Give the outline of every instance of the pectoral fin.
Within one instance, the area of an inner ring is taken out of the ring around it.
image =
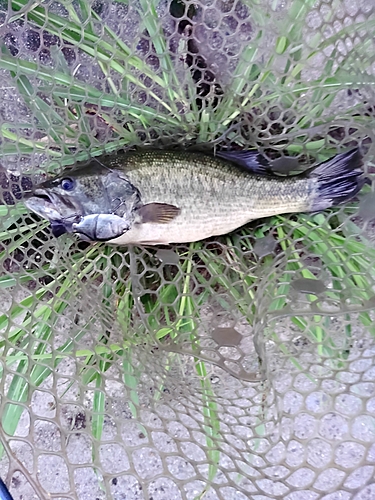
[[[142,223],[151,223],[168,224],[177,217],[181,213],[181,209],[173,205],[160,203],[152,203],[141,206],[137,211]]]

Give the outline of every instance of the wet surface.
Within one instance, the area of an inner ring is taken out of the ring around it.
[[[375,218],[375,192],[371,192],[364,195],[360,200],[358,216],[360,217],[365,221],[369,221]]]
[[[316,279],[305,278],[301,278],[291,282],[293,289],[299,292],[307,294],[320,295],[326,291],[326,287],[323,281]]]
[[[302,168],[297,158],[291,157],[282,157],[273,161],[271,165],[272,169],[275,173],[287,175],[293,172],[301,172]]]
[[[178,265],[180,259],[178,254],[174,251],[170,249],[159,249],[156,253],[156,257],[162,262],[166,264]]]
[[[220,346],[228,346],[226,347],[237,346],[241,342],[242,336],[235,328],[222,327],[218,327],[213,330],[212,335],[213,340]]]
[[[277,241],[275,239],[272,234],[268,234],[268,235],[262,238],[257,239],[254,245],[253,250],[256,255],[260,258],[273,254],[275,250],[277,245]]]

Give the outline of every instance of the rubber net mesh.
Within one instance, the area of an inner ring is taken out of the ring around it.
[[[82,243],[71,237],[53,238],[46,222],[29,213],[22,203],[22,191],[78,160],[134,147],[258,148],[280,169],[295,170],[360,145],[371,178],[374,127],[375,5],[366,0],[258,0],[162,0],[31,2],[1,2],[0,113],[1,138],[0,319],[0,471],[15,499],[107,499],[146,500],[203,499],[369,500],[375,498],[375,303],[374,196],[367,185],[355,201],[320,214],[300,214],[257,221],[229,235],[188,245],[120,248]]]

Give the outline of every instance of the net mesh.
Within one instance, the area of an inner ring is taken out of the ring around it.
[[[29,2],[18,0],[0,3],[2,54],[0,60],[1,188],[0,365],[0,471],[15,499],[105,499],[148,500],[203,499],[369,500],[375,497],[375,348],[374,194],[367,186],[356,201],[321,214],[282,216],[255,222],[232,234],[188,245],[119,248],[81,243],[70,237],[53,238],[47,225],[25,210],[21,194],[34,183],[76,161],[135,146],[259,148],[282,173],[327,158],[336,152],[360,145],[368,172],[372,172],[374,116],[375,10],[373,2],[353,0],[296,0],[263,2],[255,0],[173,0]]]

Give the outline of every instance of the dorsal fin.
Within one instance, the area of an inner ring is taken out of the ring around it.
[[[231,162],[247,170],[252,173],[260,175],[274,175],[269,161],[262,155],[256,150],[248,150],[244,151],[216,151],[215,155],[221,158]]]

